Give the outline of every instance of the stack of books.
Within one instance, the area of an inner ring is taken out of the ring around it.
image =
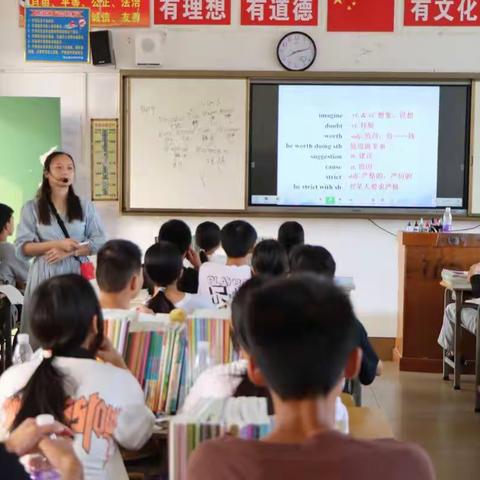
[[[188,377],[188,386],[192,385],[195,379],[193,375],[195,371],[195,363],[200,342],[208,342],[209,348],[210,366],[229,363],[238,359],[238,354],[233,347],[231,331],[230,310],[199,310],[191,316],[187,318],[186,326],[186,330],[188,349],[187,355]]]
[[[186,480],[188,460],[191,454],[201,442],[227,434],[246,439],[257,440],[269,434],[272,429],[272,421],[267,412],[267,402],[265,398],[249,397],[241,397],[237,398],[211,399],[201,399],[189,413],[178,415],[171,419],[169,430],[169,479],[174,480]]]
[[[471,289],[471,284],[468,278],[468,272],[466,271],[443,269],[441,273],[442,280],[450,284],[453,288],[464,289],[468,290]]]
[[[133,322],[126,319],[122,320],[105,320],[105,333],[112,342],[113,346],[122,354],[128,367],[143,388],[147,406],[156,414],[174,414],[183,403],[186,392],[186,363],[185,358],[186,346],[185,325],[176,323],[166,324],[155,322]]]

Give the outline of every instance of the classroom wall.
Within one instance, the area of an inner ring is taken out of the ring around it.
[[[90,195],[89,118],[117,117],[119,112],[118,73],[113,67],[95,67],[88,65],[26,64],[24,60],[24,31],[18,27],[17,0],[2,0],[0,8],[0,95],[60,96],[62,100],[62,132],[64,144],[76,156],[78,172],[77,190],[83,195]],[[326,34],[325,29],[326,0],[321,0],[321,27],[304,29],[317,41],[318,55],[312,70],[331,71],[473,72],[478,71],[478,57],[472,54],[472,47],[480,36],[476,29],[405,29],[401,27],[403,1],[397,1],[397,31],[393,34],[352,34],[346,33]],[[308,242],[324,245],[331,250],[337,261],[339,275],[352,275],[358,285],[353,297],[357,312],[372,337],[394,337],[396,332],[397,298],[397,241],[394,235],[382,231],[365,219],[303,219]],[[165,69],[244,70],[279,70],[275,50],[277,41],[290,28],[240,27],[237,0],[233,0],[232,27],[154,27],[166,34]],[[121,216],[116,202],[97,203],[109,236],[129,238],[139,243],[143,249],[148,247],[164,218],[151,216]],[[134,29],[112,29],[117,68],[134,68]],[[258,233],[263,237],[274,236],[280,223],[287,218],[253,218]],[[377,220],[381,226],[394,233],[404,225],[403,221]],[[193,229],[202,219],[198,217],[185,217]],[[458,228],[473,226],[473,222],[457,223]],[[224,217],[218,217],[220,225],[229,220]]]

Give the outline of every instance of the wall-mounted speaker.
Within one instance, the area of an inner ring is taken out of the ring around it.
[[[163,65],[166,39],[166,33],[162,32],[150,32],[146,33],[138,33],[135,37],[135,58],[137,66],[159,66]]]
[[[102,30],[100,31],[96,31],[90,32],[90,44],[92,57],[92,61],[93,65],[110,65],[115,64],[114,56],[111,39],[110,32],[109,30]]]

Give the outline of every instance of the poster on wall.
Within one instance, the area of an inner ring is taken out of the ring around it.
[[[437,27],[455,26],[459,27],[480,26],[480,2],[476,0],[443,0],[439,1],[415,0],[405,0],[404,7],[404,26],[418,26]]]
[[[231,0],[154,0],[154,24],[187,25],[231,25]]]
[[[25,30],[26,42],[26,48],[25,57],[26,61],[69,62],[89,62],[89,20],[90,10],[83,8],[76,9],[64,8],[26,8],[26,26]]]
[[[91,26],[96,28],[99,27],[150,27],[150,0],[19,0],[19,20],[20,26],[24,26],[26,7],[47,7],[80,8],[91,8]]]
[[[92,198],[94,201],[105,200],[118,200],[118,119],[91,119],[91,155],[92,163],[91,167],[92,175]]]
[[[275,26],[279,25],[300,26],[314,26],[318,25],[318,6],[319,0],[286,0],[279,2],[276,0],[241,0],[241,25],[254,25]]]
[[[327,27],[327,31],[332,32],[394,32],[395,4],[395,0],[328,0]]]

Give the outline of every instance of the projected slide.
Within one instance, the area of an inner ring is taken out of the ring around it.
[[[379,206],[437,207],[437,179],[439,140],[440,86],[422,87],[352,85],[281,85],[278,90],[277,190],[277,205]]]

